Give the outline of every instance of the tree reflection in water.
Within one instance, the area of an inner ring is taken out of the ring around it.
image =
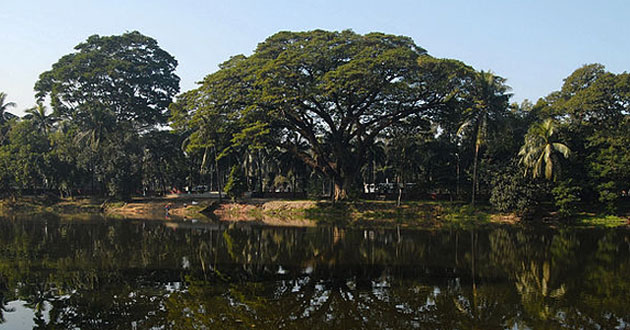
[[[436,231],[395,229],[347,229],[331,227],[303,228],[275,228],[235,225],[117,221],[68,222],[50,217],[43,219],[0,219],[0,323],[18,314],[5,307],[7,302],[19,300],[25,302],[20,308],[32,310],[34,327],[81,328],[150,328],[163,326],[176,329],[257,327],[262,328],[405,328],[470,329],[588,327],[614,328],[628,326],[630,315],[628,308],[630,293],[630,247],[628,230],[538,230],[507,227],[488,227],[466,232],[453,230]]]

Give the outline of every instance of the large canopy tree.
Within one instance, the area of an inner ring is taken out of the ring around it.
[[[75,47],[76,51],[64,56],[47,71],[41,74],[35,85],[38,99],[50,98],[54,116],[74,127],[75,140],[83,145],[82,152],[87,160],[85,165],[92,174],[92,188],[93,192],[95,178],[111,193],[128,195],[132,185],[127,184],[121,189],[116,182],[123,182],[130,173],[122,173],[130,167],[115,168],[106,164],[120,164],[125,158],[142,156],[133,154],[140,149],[131,144],[139,135],[165,123],[169,115],[168,106],[179,91],[179,77],[174,73],[177,63],[173,56],[159,47],[157,41],[134,31],[117,36],[102,36],[94,35]]]
[[[179,91],[179,78],[174,72],[178,62],[170,54],[159,47],[157,41],[134,30],[119,36],[102,36],[94,35],[75,47],[76,52],[63,56],[49,71],[43,72],[35,85],[38,99],[49,96],[56,115],[88,125],[95,111],[112,117],[117,121],[130,121],[139,129],[147,128],[164,122],[168,118],[167,109],[173,98]]]
[[[334,183],[334,200],[347,198],[348,190],[364,164],[370,147],[385,130],[401,120],[425,116],[445,105],[455,94],[452,82],[458,81],[444,72],[440,61],[430,57],[408,37],[374,33],[360,35],[351,31],[333,32],[317,30],[308,32],[279,32],[261,43],[250,57],[238,56],[225,63],[218,72],[209,75],[195,92],[197,102],[183,104],[184,117],[189,118],[193,129],[203,130],[205,124],[211,125],[211,117],[220,118],[230,114],[239,118],[250,118],[246,128],[266,126],[257,131],[271,136],[274,144],[293,153],[312,168],[329,177]],[[457,68],[465,68],[462,63],[451,61]],[[305,143],[309,146],[307,150],[297,147]]]

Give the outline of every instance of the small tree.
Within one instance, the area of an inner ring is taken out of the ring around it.
[[[499,212],[514,212],[518,215],[524,218],[529,218],[535,214],[545,196],[544,192],[548,190],[548,183],[542,180],[535,180],[529,177],[523,176],[521,170],[514,161],[496,173],[492,181],[492,187],[490,202]]]
[[[246,184],[242,171],[240,167],[236,165],[234,165],[231,170],[228,179],[227,183],[224,189],[224,191],[233,201],[242,196],[247,189]]]

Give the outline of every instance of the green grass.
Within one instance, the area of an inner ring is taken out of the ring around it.
[[[477,226],[491,223],[491,211],[484,207],[478,207],[476,208],[469,205],[459,205],[455,204],[451,205],[442,205],[439,217],[445,225],[460,228],[464,228],[472,226]]]
[[[51,213],[61,215],[97,214],[99,214],[100,208],[102,201],[98,201],[89,199],[66,199],[60,200],[55,203],[51,203],[44,198],[34,197],[21,197],[14,201],[10,199],[0,200],[0,213],[5,214],[26,214]]]
[[[329,201],[312,202],[301,204],[297,201],[278,201],[269,202],[278,204],[263,208],[261,205],[247,210],[246,216],[250,219],[264,219],[269,218],[286,220],[310,220],[320,224],[365,227],[375,226],[382,227],[398,226],[432,228],[467,228],[486,225],[496,222],[493,210],[487,205],[478,205],[474,208],[464,202],[432,201],[408,201],[397,207],[394,201],[352,201],[333,203]],[[18,214],[51,213],[59,215],[88,215],[100,214],[101,199],[64,199],[52,204],[38,198],[25,197],[14,200],[0,200],[0,214]],[[566,225],[593,227],[611,227],[628,226],[630,223],[626,217],[582,212],[572,221],[560,221]],[[202,211],[216,201],[205,201],[186,209],[186,217],[202,219],[212,219],[211,215],[201,214]],[[122,207],[125,203],[115,201],[106,203],[108,208]],[[238,208],[226,212],[235,218],[243,215]]]
[[[628,224],[628,219],[613,215],[608,215],[586,214],[580,214],[577,218],[575,222],[577,225],[584,226],[609,227],[608,228],[614,227],[627,226]]]
[[[399,225],[413,227],[425,227],[434,228],[446,226],[464,227],[490,223],[490,214],[483,208],[474,208],[458,202],[450,202],[418,201],[404,202],[399,208],[393,201],[360,201],[356,202],[346,202],[333,204],[329,202],[318,203],[316,207],[304,211],[305,218],[317,221],[317,223],[358,226],[369,226],[373,225],[384,226]]]

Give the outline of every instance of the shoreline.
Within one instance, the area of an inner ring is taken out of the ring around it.
[[[514,214],[503,214],[492,211],[489,207],[481,206],[474,208],[463,202],[408,201],[397,208],[394,201],[353,201],[334,203],[321,200],[287,200],[252,198],[234,202],[201,196],[187,196],[152,198],[135,198],[129,202],[111,202],[105,199],[91,198],[64,199],[51,201],[40,197],[21,197],[16,201],[0,200],[0,216],[11,215],[28,215],[49,213],[68,218],[87,218],[97,216],[117,219],[208,222],[231,223],[254,223],[271,226],[311,227],[321,225],[384,227],[398,226],[424,228],[463,227],[479,226],[491,224],[524,225],[530,226],[543,225],[560,225],[590,227],[630,227],[630,219],[624,217],[583,213],[573,220],[547,219],[543,221],[525,221]],[[166,210],[168,204],[168,216]]]

